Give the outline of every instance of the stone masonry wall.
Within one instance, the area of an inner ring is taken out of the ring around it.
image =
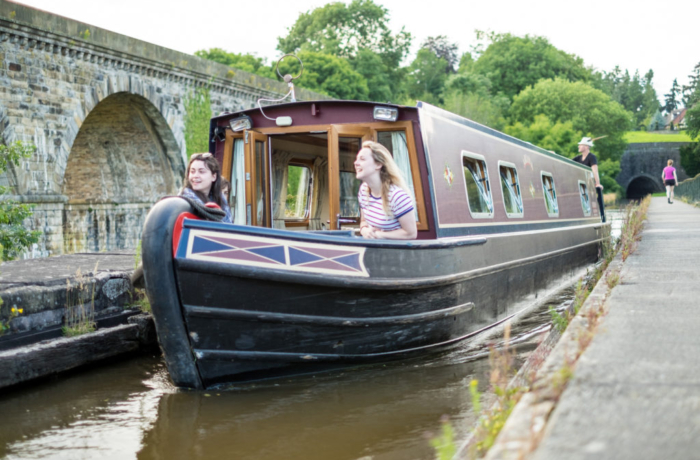
[[[658,191],[664,190],[664,186],[661,177],[662,170],[667,164],[667,159],[673,159],[679,181],[683,181],[688,177],[681,165],[679,148],[686,143],[641,143],[629,144],[621,159],[620,163],[621,171],[615,179],[626,191],[634,181],[645,181],[652,182]]]
[[[181,184],[186,160],[184,100],[198,87],[209,87],[213,114],[253,107],[259,97],[278,97],[286,93],[286,84],[232,69],[225,66],[4,0],[0,0],[0,142],[10,143],[19,140],[32,143],[38,147],[33,157],[0,176],[0,185],[10,186],[13,199],[36,204],[34,218],[27,224],[44,232],[41,241],[28,256],[48,256],[76,250],[109,250],[120,247],[133,248],[137,243],[146,209],[161,196],[176,193]],[[302,90],[297,92],[300,99],[322,99],[326,97]]]

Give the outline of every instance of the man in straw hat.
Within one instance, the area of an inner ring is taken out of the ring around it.
[[[578,145],[579,155],[573,158],[574,161],[584,165],[589,166],[592,170],[596,185],[597,199],[599,206],[602,222],[605,222],[604,206],[602,193],[603,187],[600,183],[598,168],[597,157],[589,151],[594,146],[593,141],[596,140],[589,137],[583,137]]]

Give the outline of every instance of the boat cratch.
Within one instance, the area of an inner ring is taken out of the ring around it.
[[[175,196],[163,199],[153,207],[144,226],[142,244],[144,275],[162,350],[172,379],[179,387],[206,388],[217,384],[401,358],[441,349],[474,335],[514,315],[518,301],[563,275],[598,260],[600,244],[609,227],[600,221],[591,169],[563,157],[425,103],[410,107],[351,101],[292,102],[213,117],[210,150],[222,165],[222,173],[232,184],[229,198],[234,224],[198,219],[189,203]],[[364,140],[373,140],[386,146],[403,172],[416,208],[417,239],[409,241],[370,240],[359,237],[358,183],[352,163]]]

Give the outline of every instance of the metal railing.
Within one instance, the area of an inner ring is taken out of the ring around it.
[[[677,197],[686,199],[692,203],[700,203],[700,173],[693,178],[684,181],[679,183],[675,188],[674,193]]]

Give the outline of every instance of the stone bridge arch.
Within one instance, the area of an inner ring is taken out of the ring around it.
[[[631,179],[626,189],[626,197],[629,199],[639,199],[645,197],[646,195],[664,191],[663,185],[659,177],[654,177],[649,174],[641,174]]]
[[[177,193],[185,167],[181,148],[163,115],[152,102],[141,95],[124,92],[115,92],[102,100],[88,113],[72,143],[65,165],[61,193],[66,199],[63,215],[63,252],[98,251],[136,247],[144,220],[150,206],[162,196]]]
[[[669,159],[673,159],[679,181],[684,181],[688,177],[681,164],[680,157],[680,148],[687,143],[679,142],[660,142],[658,143],[639,143],[629,144],[620,161],[621,170],[615,179],[625,191],[627,198],[640,198],[649,193],[664,191],[664,187],[661,174]]]
[[[175,192],[180,185],[186,155],[184,99],[196,89],[206,86],[210,95],[212,115],[254,107],[259,98],[277,99],[288,92],[286,83],[255,75],[16,3],[0,0],[0,142],[29,141],[38,147],[34,155],[0,177],[0,185],[9,186],[12,199],[34,205],[34,215],[26,226],[41,230],[41,240],[28,256],[37,257],[76,251],[93,251],[133,248],[138,240],[145,210],[162,195]],[[300,100],[321,100],[329,97],[298,88],[296,94]],[[148,175],[158,179],[149,182]]]

